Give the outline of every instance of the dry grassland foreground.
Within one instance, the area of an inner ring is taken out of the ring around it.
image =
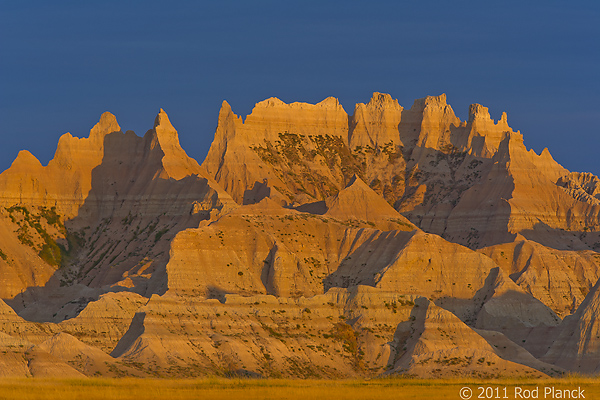
[[[247,400],[270,399],[302,400],[342,398],[346,400],[361,399],[514,399],[526,398],[549,399],[574,398],[600,399],[600,381],[592,378],[567,377],[560,379],[525,380],[511,379],[500,380],[430,379],[393,378],[369,380],[305,380],[283,379],[236,379],[214,378],[190,379],[140,379],[136,378],[110,379],[103,378],[69,379],[30,378],[0,379],[0,399],[43,399],[52,400],[89,399],[138,400],[233,399]]]

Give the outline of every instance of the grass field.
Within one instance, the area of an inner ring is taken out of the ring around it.
[[[470,398],[503,399],[528,398],[574,398],[600,399],[600,379],[571,377],[571,378],[541,380],[537,381],[501,380],[480,381],[474,380],[431,380],[396,378],[372,380],[340,380],[336,381],[316,380],[246,379],[233,379],[213,378],[182,380],[154,379],[104,379],[100,378],[80,379],[0,379],[0,399],[43,399],[78,400],[82,399],[149,400],[154,399],[167,400],[200,399],[287,399],[292,400],[333,399],[340,398],[345,400],[360,399],[461,399],[461,388],[463,396],[471,394]],[[554,388],[553,394],[545,393],[546,388]],[[532,392],[537,387],[539,392]],[[570,391],[568,397],[565,389]]]

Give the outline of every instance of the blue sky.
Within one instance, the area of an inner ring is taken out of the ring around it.
[[[567,170],[600,173],[598,158],[600,107],[600,3],[593,1],[520,1],[516,2],[426,1],[417,2],[239,1],[122,2],[40,1],[3,2],[0,14],[0,129],[3,145],[0,149],[0,171],[8,168],[20,149],[28,149],[45,164],[52,158],[59,136],[67,131],[78,137],[85,137],[104,111],[114,112],[123,130],[131,129],[141,136],[152,126],[155,115],[162,106],[169,115],[188,154],[202,162],[212,140],[221,102],[226,99],[237,114],[248,115],[256,102],[275,95],[285,101],[317,102],[329,96],[337,97],[350,115],[356,102],[367,102],[374,91],[389,93],[407,109],[416,98],[444,93],[458,116],[464,120],[470,103],[484,104],[496,120],[506,110],[510,126],[524,134],[525,144],[539,153],[545,146]]]

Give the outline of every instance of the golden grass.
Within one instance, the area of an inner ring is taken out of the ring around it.
[[[576,389],[580,387],[585,390],[585,398],[600,398],[600,379],[568,377],[560,379],[551,379],[534,381],[513,379],[480,381],[471,379],[434,380],[396,378],[369,380],[334,380],[236,379],[210,378],[181,380],[159,379],[108,379],[100,378],[78,379],[44,379],[40,378],[0,379],[0,399],[24,399],[72,400],[88,399],[143,400],[232,399],[252,400],[265,399],[308,400],[341,398],[345,400],[362,399],[460,399],[459,392],[462,387],[470,387],[473,391],[473,399],[477,398],[480,392],[478,387],[507,388],[508,398],[513,400],[515,387],[531,389],[539,386],[539,398],[543,398],[543,388],[553,386],[559,389]]]

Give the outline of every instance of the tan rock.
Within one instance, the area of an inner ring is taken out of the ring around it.
[[[424,299],[420,299],[419,308],[414,310],[412,320],[408,326],[411,335],[404,346],[403,353],[398,354],[394,366],[393,372],[415,376],[431,378],[441,377],[472,376],[482,378],[488,378],[519,375],[539,378],[546,374],[524,365],[500,358],[486,340],[466,325],[452,313],[438,307]],[[396,334],[401,334],[400,328]]]
[[[244,192],[252,187],[255,182],[261,182],[267,178],[276,188],[282,185],[277,176],[260,158],[251,148],[264,145],[266,141],[273,143],[280,139],[280,134],[323,136],[328,135],[340,138],[347,147],[348,117],[336,98],[328,98],[315,105],[304,103],[286,104],[274,97],[256,104],[251,114],[243,121],[232,112],[228,103],[224,101],[219,116],[219,122],[213,143],[202,166],[206,172],[224,187],[238,203],[242,203]]]
[[[573,251],[557,250],[543,246],[535,242],[527,240],[521,240],[510,243],[484,248],[479,251],[491,257],[516,284],[549,307],[562,318],[575,312],[587,294],[600,277],[599,268],[600,257],[597,253],[590,251]]]
[[[398,145],[402,145],[400,138],[398,127],[401,121],[403,108],[399,104],[397,100],[393,100],[389,94],[375,92],[370,100],[367,104],[361,103],[356,104],[353,115],[350,118],[350,123],[348,135],[349,148],[353,149],[358,146],[365,147],[369,146],[373,148],[384,145],[391,142]]]
[[[82,311],[74,318],[67,319],[56,325],[54,332],[61,332],[75,336],[86,345],[93,346],[107,354],[111,352],[128,329],[134,316],[138,309],[147,303],[148,299],[131,292],[112,292],[101,295],[98,300],[88,303]]]
[[[535,357],[531,353],[508,338],[503,334],[499,332],[486,330],[474,329],[474,331],[486,340],[490,344],[497,355],[503,359],[507,360],[530,367],[551,376],[561,376],[565,371],[555,365],[549,364],[542,361]]]
[[[2,300],[0,300],[0,332],[6,335],[10,335],[11,340],[20,340],[19,344],[36,343],[46,340],[50,334],[44,330],[40,328],[40,326],[32,322],[26,320],[21,317],[10,307]]]
[[[599,304],[600,294],[598,290],[599,284],[596,284],[574,314],[565,318],[555,334],[553,342],[547,352],[542,358],[543,361],[554,364],[566,369],[588,374],[596,374],[600,369],[600,364],[598,356],[600,349],[600,327],[597,321],[597,317],[599,310]]]
[[[489,285],[485,288],[488,292],[483,299],[483,303],[477,315],[477,319],[474,326],[480,329],[494,330],[502,333],[515,342],[521,342],[528,337],[532,329],[557,326],[560,322],[560,318],[548,307],[539,300],[526,292],[514,283],[501,269],[497,269],[494,274],[490,274]]]
[[[101,115],[99,122],[91,129],[89,138],[77,138],[68,133],[64,134],[60,139],[54,157],[45,168],[27,151],[20,152],[12,167],[0,174],[0,203],[7,207],[17,204],[35,208],[42,206],[49,208],[56,207],[58,214],[68,218],[76,216],[78,208],[83,204],[91,188],[92,170],[101,163],[104,151],[104,138],[111,133],[121,131],[114,115],[107,112]]]
[[[416,229],[416,227],[401,215],[382,198],[378,195],[357,176],[355,175],[346,188],[342,190],[336,195],[325,200],[327,209],[326,216],[343,220],[357,220],[368,221],[374,223],[384,221],[395,220],[399,224],[405,224],[404,228],[408,230]]]
[[[0,347],[1,351],[0,356],[0,377],[5,378],[26,377],[31,376],[24,352],[33,344],[23,339],[14,337],[0,331]]]
[[[7,378],[27,377],[78,378],[86,377],[67,364],[54,357],[46,351],[38,348],[31,343],[23,339],[10,336],[4,333],[0,332],[0,349],[2,350],[0,354],[0,377]]]
[[[452,311],[464,321],[472,321],[481,306],[478,302],[476,294],[489,285],[486,281],[496,266],[492,260],[465,247],[450,243],[435,235],[417,232],[410,239],[399,251],[391,263],[380,270],[375,277],[376,286],[384,290],[424,296],[437,300],[438,304]],[[482,297],[480,301],[486,300]]]
[[[496,123],[491,119],[488,108],[478,104],[472,104],[469,108],[469,117],[466,126],[468,133],[468,138],[465,147],[470,147],[478,154],[491,156],[496,153],[502,140],[508,135],[514,133],[512,129],[508,126],[507,119],[507,114],[503,112],[500,120]],[[476,140],[483,142],[481,145]]]
[[[565,188],[568,193],[574,198],[579,201],[596,205],[600,205],[600,180],[594,175],[590,173],[577,173],[575,172],[559,178],[556,184]]]
[[[71,366],[86,376],[107,376],[119,377],[127,375],[140,375],[138,372],[131,368],[117,364],[116,360],[97,348],[85,344],[69,334],[63,333],[59,333],[33,348],[46,352],[56,359]]]
[[[450,143],[452,139],[451,134],[453,130],[460,126],[460,121],[455,115],[450,105],[446,104],[446,94],[438,96],[428,96],[424,98],[415,100],[414,104],[409,111],[405,113],[406,124],[404,120],[400,127],[401,133],[400,135],[403,142],[412,144],[418,147],[425,147],[438,149]]]
[[[11,211],[1,208],[0,213],[0,298],[12,298],[22,292],[25,288],[45,285],[57,269],[57,265],[50,265],[38,256],[45,243],[38,233],[32,228],[26,220],[26,214],[16,209]],[[61,235],[54,226],[50,226],[45,219],[40,218],[40,228],[56,237]],[[33,248],[22,242],[30,240]],[[29,219],[33,224],[35,222]]]
[[[28,367],[30,372],[33,377],[46,378],[84,378],[86,376],[71,366],[61,361],[56,357],[40,349],[34,347],[29,354]]]
[[[506,114],[494,122],[485,106],[471,105],[468,121],[460,122],[442,94],[417,100],[407,111],[387,94],[375,93],[367,105],[359,103],[350,119],[336,99],[329,98],[316,105],[284,102],[273,98],[258,103],[244,122],[224,101],[210,153],[201,167],[181,149],[177,132],[162,109],[144,137],[121,131],[113,115],[105,113],[86,139],[63,134],[53,160],[45,167],[29,152],[22,152],[0,177],[0,297],[0,324],[1,366],[15,370],[18,376],[88,375],[193,376],[373,377],[388,372],[422,376],[537,376],[568,371],[596,372],[594,299],[597,294],[598,262],[594,249],[600,248],[598,177],[570,172],[554,161],[546,149],[539,155],[523,146],[523,137],[508,126]]]

